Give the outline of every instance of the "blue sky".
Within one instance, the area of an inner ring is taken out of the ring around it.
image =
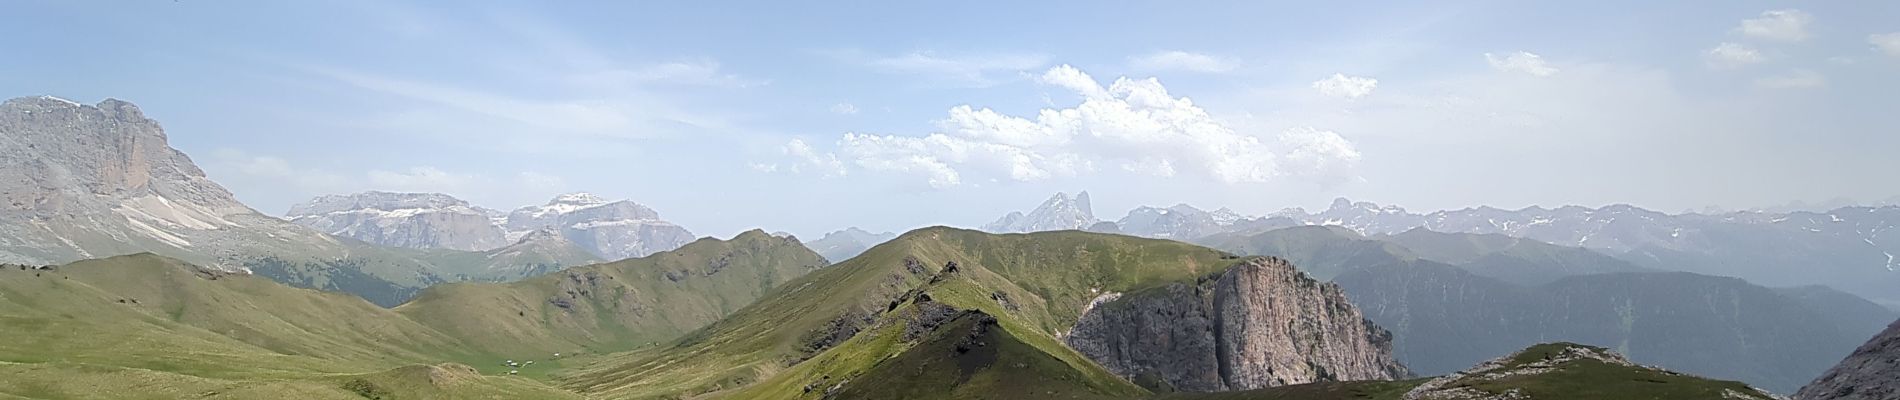
[[[0,92],[7,96],[53,95],[90,103],[109,97],[131,100],[165,125],[172,142],[253,207],[274,215],[313,195],[373,190],[446,192],[490,208],[510,209],[574,190],[635,199],[702,235],[725,236],[754,226],[812,236],[849,225],[891,231],[932,224],[974,226],[1062,191],[1090,190],[1098,216],[1112,220],[1134,206],[1185,203],[1259,214],[1294,206],[1317,208],[1338,195],[1420,209],[1626,203],[1672,211],[1706,206],[1751,207],[1845,197],[1869,202],[1900,195],[1900,124],[1891,113],[1900,92],[1900,3],[1881,1],[1516,2],[1512,1],[1303,3],[1283,2],[959,2],[954,4],[727,2],[328,2],[181,1],[14,1],[0,15],[0,34],[12,41],[0,64]]]

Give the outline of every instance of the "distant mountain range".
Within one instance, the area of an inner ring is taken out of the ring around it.
[[[383,246],[423,249],[491,250],[513,242],[532,231],[551,230],[602,259],[619,259],[637,257],[676,248],[696,238],[692,232],[662,219],[656,211],[631,201],[610,201],[590,193],[571,193],[558,196],[544,205],[523,207],[508,213],[477,207],[448,195],[433,193],[393,193],[373,191],[348,195],[325,195],[293,207],[287,214],[292,222],[337,236],[348,237]]]
[[[1285,257],[1311,275],[1338,283],[1371,320],[1393,331],[1399,360],[1421,374],[1443,374],[1510,350],[1541,342],[1568,341],[1612,348],[1639,362],[1713,377],[1750,382],[1781,393],[1794,391],[1899,314],[1849,294],[1820,287],[1769,289],[1739,279],[1678,272],[1660,272],[1590,251],[1495,235],[1432,232],[1419,229],[1388,236],[1367,237],[1340,226],[1303,226],[1250,235],[1218,235],[1204,239],[1209,246],[1238,253]]]
[[[1823,212],[1799,211],[1781,213],[1746,211],[1717,214],[1669,214],[1621,204],[1595,208],[1568,206],[1551,209],[1532,207],[1516,210],[1479,207],[1420,214],[1400,207],[1337,199],[1326,209],[1314,213],[1295,207],[1254,218],[1223,209],[1208,212],[1183,204],[1166,208],[1138,207],[1114,223],[1080,223],[1093,215],[1076,212],[1076,201],[1060,193],[1027,215],[1012,214],[983,228],[987,231],[1000,232],[1077,229],[1197,242],[1222,234],[1252,234],[1285,227],[1316,225],[1343,227],[1367,236],[1397,235],[1421,228],[1434,232],[1492,234],[1594,250],[1645,268],[1738,277],[1769,286],[1825,285],[1900,308],[1900,205],[1845,207]]]
[[[851,227],[846,229],[829,233],[819,239],[805,244],[832,262],[840,262],[856,256],[869,248],[895,238],[897,234],[888,232],[880,233],[872,233],[855,227]]]

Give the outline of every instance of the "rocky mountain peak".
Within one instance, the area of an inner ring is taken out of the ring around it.
[[[596,205],[608,203],[608,200],[595,194],[584,192],[574,192],[559,195],[549,201],[549,204],[582,205]]]
[[[1088,193],[1084,191],[1072,196],[1063,192],[1058,192],[1029,213],[1025,214],[1013,212],[989,224],[984,225],[981,229],[986,231],[1004,233],[1015,233],[1060,230],[1084,229],[1098,221],[1093,214]]]
[[[91,106],[51,96],[14,98],[0,104],[0,236],[11,239],[0,247],[0,260],[48,263],[148,251],[207,265],[241,248],[281,246],[286,243],[300,243],[300,250],[283,251],[286,255],[319,252],[337,243],[252,210],[214,182],[183,153],[170,147],[162,127],[131,103],[110,98]]]
[[[500,227],[494,225],[488,211],[471,206],[468,202],[448,195],[436,193],[402,193],[371,191],[345,195],[325,195],[292,207],[287,214],[292,222],[333,235],[352,238],[379,245],[412,248],[441,248],[471,251],[484,251],[509,244]]]

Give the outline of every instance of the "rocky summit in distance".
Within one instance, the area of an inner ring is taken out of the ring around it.
[[[513,211],[507,215],[503,226],[510,239],[517,239],[530,232],[541,229],[554,229],[580,247],[586,249],[603,259],[614,260],[646,256],[657,252],[675,249],[696,239],[695,235],[681,226],[662,220],[658,211],[628,200],[611,201],[591,193],[570,193],[557,196],[544,205],[523,207]]]
[[[1079,230],[1088,228],[1098,222],[1092,211],[1089,194],[1085,190],[1073,196],[1060,192],[1055,194],[1029,213],[1012,212],[988,224],[982,226],[979,230],[995,233],[1021,233],[1063,230]]]
[[[1885,330],[1875,336],[1834,367],[1796,393],[1794,398],[1798,400],[1877,400],[1900,399],[1900,321],[1895,321]]]
[[[829,233],[817,240],[806,243],[808,247],[817,252],[831,262],[840,262],[855,256],[876,245],[895,238],[897,234],[892,232],[872,233],[856,227],[851,227],[845,229]]]
[[[1255,257],[1195,284],[1175,283],[1127,294],[1109,293],[1098,296],[1065,339],[1066,343],[1116,374],[1157,392],[1209,392],[1252,389],[1318,382],[1400,379],[1411,375],[1392,355],[1392,335],[1365,318],[1337,285],[1315,281],[1279,258]]]
[[[286,258],[313,256],[336,259],[348,251],[343,244],[321,233],[262,214],[240,203],[231,193],[208,178],[185,154],[169,146],[164,129],[131,103],[111,98],[90,106],[51,96],[14,98],[0,104],[0,262],[50,264],[150,251],[208,266],[240,270],[236,257],[263,254]]]
[[[493,223],[488,215],[492,212],[451,196],[437,193],[398,193],[372,191],[345,195],[325,195],[292,207],[286,215],[292,222],[333,235],[361,240],[378,245],[419,249],[438,248],[471,251],[483,251],[509,245],[502,229]]]

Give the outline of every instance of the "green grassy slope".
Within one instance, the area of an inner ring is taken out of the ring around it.
[[[563,271],[506,284],[454,283],[428,288],[416,299],[395,309],[398,313],[491,352],[517,358],[548,356],[556,352],[575,353],[621,351],[668,340],[717,320],[750,303],[781,283],[804,275],[824,265],[823,259],[798,243],[755,230],[740,234],[731,240],[702,239],[677,249],[647,257],[571,268]]]
[[[782,285],[757,303],[667,346],[619,355],[564,378],[566,387],[616,398],[650,398],[718,392],[740,398],[779,398],[802,392],[802,387],[828,375],[835,377],[861,373],[878,360],[900,354],[911,345],[889,341],[888,335],[867,335],[902,304],[901,296],[926,283],[953,261],[959,265],[957,277],[931,286],[928,291],[937,301],[959,309],[980,310],[996,317],[1010,336],[1100,382],[1098,389],[1109,392],[1141,390],[1108,375],[1054,338],[1058,330],[1072,326],[1083,306],[1100,292],[1127,292],[1171,282],[1190,281],[1236,262],[1220,252],[1178,242],[1072,231],[1000,235],[940,227],[909,232],[854,258]]]
[[[0,394],[30,398],[316,398],[360,398],[335,379],[469,357],[477,352],[462,342],[351,295],[287,287],[260,277],[217,273],[155,255],[139,254],[67,264],[52,271],[0,270],[0,334],[10,339],[0,345]],[[519,395],[529,398],[562,398],[567,396],[525,379],[469,376],[452,385],[402,383],[408,378],[379,377],[387,387],[422,398],[472,398]]]

